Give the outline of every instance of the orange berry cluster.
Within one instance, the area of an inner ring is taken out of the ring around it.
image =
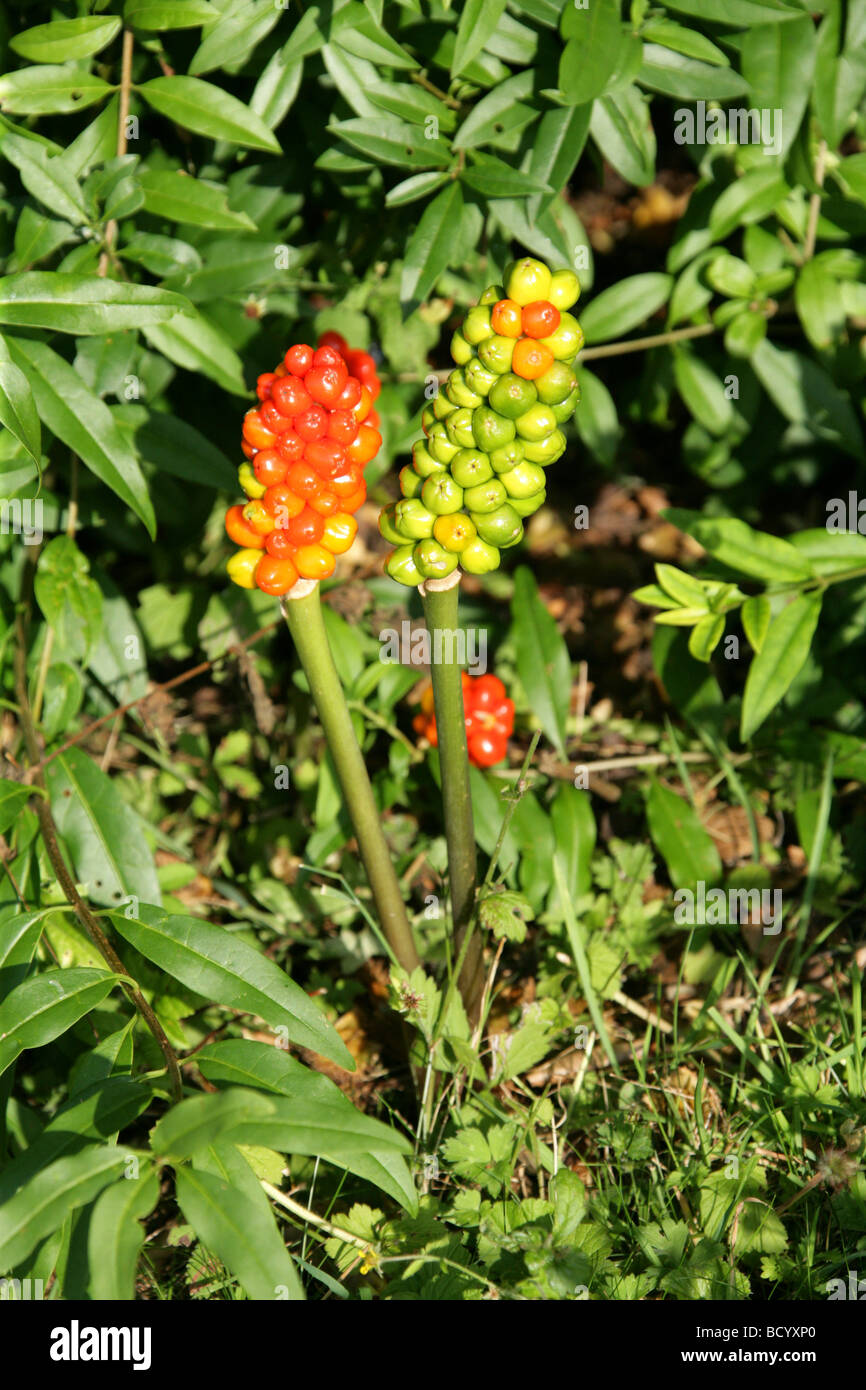
[[[368,352],[350,349],[340,333],[322,333],[315,349],[304,343],[291,346],[276,369],[257,378],[258,407],[247,412],[243,426],[242,449],[247,461],[239,469],[239,481],[249,501],[228,508],[225,519],[226,532],[241,548],[228,560],[227,570],[234,583],[278,596],[287,593],[300,579],[321,580],[333,574],[336,556],[348,550],[358,530],[354,515],[367,496],[363,469],[382,446],[378,415],[373,406],[381,388],[374,359]]]
[[[465,723],[469,761],[479,767],[490,767],[506,758],[508,739],[514,730],[514,702],[507,696],[503,683],[494,675],[471,676],[461,671]],[[421,711],[413,720],[413,728],[433,746],[438,746],[438,734],[432,685],[425,689],[421,699]]]

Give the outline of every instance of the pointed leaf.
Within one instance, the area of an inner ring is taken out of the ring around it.
[[[52,1041],[105,999],[119,979],[110,971],[81,967],[43,971],[25,980],[11,991],[0,1006],[0,1072],[4,1071],[24,1049],[40,1047]]]
[[[741,717],[741,739],[745,742],[752,736],[782,699],[807,659],[812,639],[821,613],[822,597],[820,593],[799,594],[770,624],[759,652],[753,659],[745,685]]]

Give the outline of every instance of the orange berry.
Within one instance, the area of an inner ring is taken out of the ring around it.
[[[277,435],[291,429],[291,420],[280,412],[273,400],[268,399],[260,408],[259,413],[264,426]]]
[[[369,413],[366,419],[365,423],[377,429],[380,427],[380,418],[377,410],[374,407]]]
[[[317,543],[321,538],[324,527],[324,522],[323,518],[306,505],[302,512],[290,520],[285,530],[293,545],[298,548]]]
[[[324,490],[315,496],[309,499],[307,505],[321,516],[327,518],[332,516],[340,510],[341,503],[336,494],[328,490]]]
[[[556,331],[560,322],[560,311],[547,300],[538,300],[524,306],[522,311],[523,333],[534,339],[546,337]]]
[[[344,512],[340,512],[328,518],[325,524],[321,538],[322,545],[334,554],[341,554],[348,550],[357,534],[358,525],[353,515]]]
[[[517,375],[527,380],[533,380],[539,377],[553,365],[554,360],[553,353],[545,345],[530,338],[523,338],[515,344],[512,360],[511,370]]]
[[[370,389],[366,384],[362,384],[360,390],[360,396],[358,402],[353,411],[356,421],[359,423],[366,418],[373,405],[373,398]]]
[[[296,584],[298,577],[298,570],[290,558],[278,558],[265,553],[260,560],[255,572],[255,581],[260,590],[273,596],[280,596],[284,594]]]
[[[261,534],[248,524],[243,515],[243,508],[239,503],[228,508],[225,517],[225,528],[229,538],[242,547],[259,549],[263,547],[265,543]]]
[[[360,382],[355,376],[349,376],[336,403],[336,407],[341,410],[354,410],[361,399],[362,393],[362,387]]]
[[[272,400],[283,416],[290,418],[306,410],[313,404],[313,400],[304,383],[300,378],[294,375],[287,375],[274,383],[272,391]]]
[[[263,402],[270,398],[272,386],[275,380],[275,375],[273,372],[260,374],[257,380],[257,393],[259,400]]]
[[[263,537],[273,530],[275,525],[274,517],[265,505],[263,500],[251,500],[242,507],[242,518],[257,536]]]
[[[382,437],[378,430],[367,424],[362,424],[356,438],[347,448],[346,455],[350,463],[363,466],[375,456],[382,444]]]
[[[363,473],[360,467],[352,465],[348,465],[343,471],[328,480],[328,487],[339,499],[353,495],[359,488],[364,481]]]
[[[306,444],[304,458],[323,478],[338,474],[345,465],[347,457],[347,450],[334,439],[324,438]]]
[[[522,315],[521,306],[512,300],[506,298],[496,302],[491,311],[491,325],[495,333],[509,338],[519,338],[522,331]]]
[[[295,547],[284,529],[277,528],[267,536],[265,543],[265,548],[268,554],[278,559],[285,559],[294,560]]]
[[[351,409],[335,408],[330,411],[327,430],[327,436],[334,439],[343,446],[350,444],[357,434],[359,426]],[[371,424],[377,422],[371,420]]]
[[[298,548],[295,559],[298,574],[305,579],[317,580],[329,577],[335,571],[335,556],[320,543],[315,543]]]
[[[290,429],[281,433],[278,438],[277,450],[288,464],[296,462],[303,458],[305,446],[305,442],[295,431]]]
[[[289,520],[300,513],[304,508],[305,500],[284,483],[280,483],[267,488],[262,498],[262,503],[269,515],[273,517],[278,528],[285,528]]]
[[[249,444],[247,440],[243,439],[241,443],[241,448],[244,455],[249,461],[252,461],[257,451],[253,446]]]
[[[312,404],[309,408],[294,417],[293,424],[295,432],[306,442],[311,442],[320,438],[325,434],[328,422],[328,414],[321,404]]]
[[[257,480],[267,488],[284,481],[288,465],[286,461],[277,450],[269,449],[258,450],[253,461],[253,469]]]
[[[288,349],[284,358],[285,367],[287,371],[301,377],[311,368],[313,361],[313,349],[305,344],[297,344]]]
[[[277,437],[272,431],[266,428],[257,410],[252,410],[244,417],[243,432],[243,438],[255,448],[271,448],[276,443]]]
[[[293,492],[306,499],[315,496],[323,490],[322,480],[314,468],[304,460],[290,465],[287,474],[286,481]],[[331,490],[335,490],[332,483]]]
[[[357,511],[366,499],[367,495],[367,489],[366,484],[363,479],[357,490],[347,496],[344,495],[341,499],[341,505],[343,510],[347,513],[352,514]]]

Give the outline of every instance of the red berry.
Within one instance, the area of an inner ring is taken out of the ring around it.
[[[323,438],[307,444],[304,457],[323,477],[328,477],[339,472],[346,463],[346,451],[335,439]]]
[[[290,540],[286,528],[277,528],[268,535],[265,542],[265,548],[268,554],[276,558],[292,560],[295,548]]]
[[[278,437],[277,449],[281,456],[289,463],[299,461],[303,456],[306,442],[292,429],[281,433]]]
[[[265,426],[258,411],[253,409],[245,417],[243,427],[243,436],[246,441],[255,448],[270,448],[276,443],[276,435]]]
[[[335,366],[314,366],[307,374],[305,380],[305,386],[314,400],[326,406],[335,407],[347,379],[345,374],[341,374]]]
[[[300,497],[309,498],[318,494],[322,489],[322,480],[317,472],[305,461],[291,464],[286,475],[286,481],[291,490]],[[331,491],[336,490],[331,482]]]
[[[324,518],[331,516],[342,510],[342,502],[334,493],[328,490],[324,490],[308,500],[308,504],[310,508]]]
[[[304,411],[312,405],[312,398],[300,378],[294,375],[288,375],[275,382],[272,392],[272,398],[275,405],[284,416],[291,418]]]
[[[318,340],[318,347],[329,346],[335,348],[344,359],[349,351],[348,345],[344,337],[336,331],[330,330],[321,334]]]
[[[288,465],[284,457],[274,449],[265,449],[257,451],[253,464],[256,479],[267,488],[284,481]]]
[[[348,466],[341,472],[328,480],[329,489],[339,498],[344,498],[350,496],[358,490],[363,481],[363,474],[360,468]]]
[[[275,380],[275,374],[271,372],[259,375],[257,382],[257,393],[259,400],[263,402],[270,397],[272,385]]]
[[[322,345],[314,352],[312,364],[314,368],[331,367],[343,372],[344,378],[348,376],[348,368],[342,355],[334,346]]]
[[[298,514],[304,508],[304,499],[284,483],[269,486],[261,499],[264,507],[268,514],[274,518],[278,527],[284,528],[290,518]]]
[[[293,545],[297,547],[318,542],[324,530],[324,519],[308,506],[302,512],[290,520],[286,529],[286,533]]]
[[[347,445],[352,442],[358,431],[358,424],[351,409],[332,409],[329,414],[327,435],[342,445]]]
[[[471,736],[468,741],[468,748],[470,759],[478,766],[487,767],[499,762],[505,758],[507,750],[507,740],[504,735],[497,733],[480,732]]]
[[[314,404],[294,417],[293,424],[296,432],[305,442],[310,442],[320,438],[325,434],[328,422],[327,413],[321,405]]]
[[[523,307],[522,314],[523,332],[531,338],[544,338],[554,333],[560,325],[560,312],[551,302],[539,299]]]
[[[340,410],[353,410],[361,400],[361,382],[354,376],[349,376],[338,399],[335,403],[336,408]]]
[[[283,595],[297,583],[298,572],[291,559],[278,559],[265,553],[256,567],[254,578],[260,590],[273,596]]]
[[[309,370],[313,363],[313,349],[305,344],[298,344],[289,348],[284,357],[284,363],[287,370],[298,376],[303,376]]]
[[[269,399],[260,407],[259,413],[264,424],[276,434],[280,434],[284,431],[291,428],[291,422],[277,407],[273,400]]]
[[[470,699],[474,708],[490,710],[499,704],[506,696],[505,688],[501,680],[494,675],[488,674],[477,677],[473,683]]]

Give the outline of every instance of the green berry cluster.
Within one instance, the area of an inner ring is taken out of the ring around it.
[[[456,365],[443,388],[421,414],[424,437],[414,444],[412,462],[399,473],[402,498],[383,509],[379,521],[381,535],[395,547],[385,563],[389,576],[410,587],[426,579],[445,578],[459,566],[468,573],[482,574],[499,567],[501,550],[517,544],[523,536],[523,521],[540,507],[546,498],[544,469],[561,456],[567,444],[561,426],[572,416],[581,394],[572,364],[583,343],[583,330],[568,310],[577,300],[581,288],[573,270],[554,271],[536,259],[524,258],[507,269],[504,285],[489,286],[452,338],[451,353]]]

